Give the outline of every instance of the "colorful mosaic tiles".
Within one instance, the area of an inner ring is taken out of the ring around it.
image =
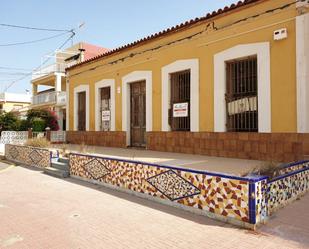
[[[40,168],[49,167],[51,162],[51,152],[45,149],[29,147],[27,146],[23,146],[7,144],[5,146],[5,157],[9,160],[22,163],[26,165],[38,167]]]
[[[301,163],[298,163],[290,165],[279,170],[279,175],[284,175],[289,173],[292,172],[304,169],[308,167],[309,167],[309,162],[305,162]]]
[[[268,213],[269,215],[281,207],[286,206],[290,202],[294,200],[305,193],[309,190],[309,166],[306,169],[285,175],[277,178],[268,183],[267,199],[268,201],[267,206],[268,204]]]
[[[267,201],[266,197],[268,185],[268,181],[269,180],[265,179],[255,183],[255,223],[259,223],[263,221],[267,218]]]
[[[139,162],[127,161],[76,154],[70,154],[70,172],[71,176],[77,176],[95,180],[123,188],[142,193],[181,204],[187,206],[207,211],[224,217],[233,218],[240,221],[249,222],[248,195],[249,191],[248,186],[248,181],[213,175],[201,172],[197,172],[184,169],[172,168],[164,166],[147,164]]]
[[[177,174],[172,170],[169,170],[153,177],[147,179],[147,182],[151,184],[153,186],[159,191],[171,200],[173,200],[182,199],[186,197],[195,195],[200,193],[200,190],[197,188],[192,184]]]

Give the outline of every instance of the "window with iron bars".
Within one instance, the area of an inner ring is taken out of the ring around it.
[[[257,86],[258,82],[257,77],[257,56],[245,58],[226,62],[226,106],[227,124],[226,122],[227,131],[234,132],[258,132],[258,95]]]
[[[100,89],[100,105],[101,123],[101,131],[110,131],[111,112],[110,107],[111,103],[110,92],[110,87],[105,87]]]
[[[183,71],[177,72],[170,74],[170,84],[171,88],[170,101],[171,105],[169,111],[169,124],[172,131],[190,131],[190,70]]]

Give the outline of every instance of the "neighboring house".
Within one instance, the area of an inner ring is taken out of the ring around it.
[[[120,147],[133,146],[156,150],[187,153],[195,153],[208,155],[270,160],[292,160],[302,158],[305,154],[309,155],[309,138],[305,133],[309,133],[309,14],[307,1],[273,0],[246,0],[160,32],[70,67],[67,71],[68,75],[69,99],[67,103],[68,114],[67,123],[69,127],[68,138],[70,142],[84,142],[89,144]]]
[[[31,102],[31,98],[30,94],[13,93],[3,92],[5,93],[0,93],[0,113],[4,112],[15,112],[19,113],[20,110],[25,109],[29,106]]]
[[[31,106],[31,108],[38,109],[48,109],[53,111],[57,114],[59,125],[61,130],[65,130],[66,104],[66,81],[65,68],[92,58],[107,51],[107,49],[82,42],[80,42],[62,51],[56,51],[54,55],[55,59],[55,63],[41,68],[37,70],[33,71],[31,83],[33,96]],[[39,88],[44,88],[44,90],[40,90]]]

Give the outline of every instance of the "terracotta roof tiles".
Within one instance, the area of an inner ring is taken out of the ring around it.
[[[219,15],[224,14],[231,11],[250,4],[262,1],[264,0],[243,0],[245,1],[240,1],[235,4],[231,4],[230,6],[225,6],[222,10],[221,8],[216,11],[211,12],[213,13],[208,13],[204,16],[202,17],[198,17],[172,27],[156,33],[135,41],[119,47],[114,49],[109,50],[99,55],[93,57],[80,63],[73,65],[65,70],[69,70],[80,66],[91,62],[102,58],[113,54],[119,52],[123,50],[148,41],[176,31],[185,27],[188,27],[202,21],[207,20]]]

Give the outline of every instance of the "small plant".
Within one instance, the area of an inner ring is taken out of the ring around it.
[[[242,175],[244,176],[253,175],[269,176],[271,178],[272,178],[278,175],[278,171],[280,168],[279,169],[279,164],[272,161],[267,161],[269,162],[266,162],[261,165],[257,166],[251,170]]]
[[[41,118],[36,117],[36,118],[33,119],[32,122],[33,131],[36,132],[41,132],[45,130],[46,124],[45,120],[44,120]]]
[[[36,138],[32,139],[28,139],[26,143],[27,146],[36,147],[42,148],[46,148],[50,147],[50,142],[45,138]]]
[[[66,144],[64,144],[59,148],[59,152],[62,157],[69,157],[70,150],[69,152],[68,147]]]

